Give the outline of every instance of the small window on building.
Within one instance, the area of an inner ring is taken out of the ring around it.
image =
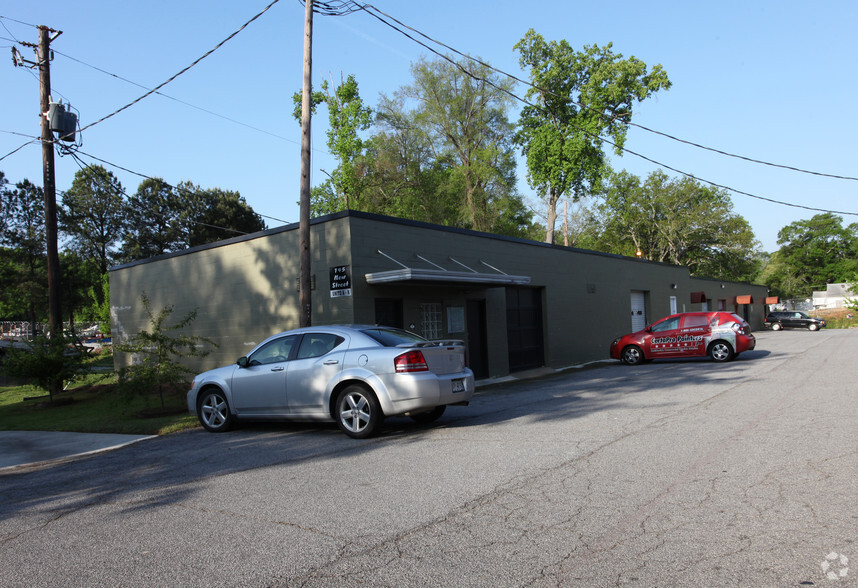
[[[442,311],[440,303],[421,303],[421,334],[426,338],[432,340],[442,338]]]

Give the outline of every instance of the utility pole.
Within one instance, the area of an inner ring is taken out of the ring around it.
[[[301,327],[311,326],[311,305],[310,200],[311,193],[310,180],[311,134],[311,109],[312,41],[313,9],[313,0],[305,0],[304,54],[303,67],[302,112],[301,170],[300,187],[299,246],[299,323]]]
[[[48,276],[49,314],[51,337],[62,337],[61,292],[59,259],[54,157],[54,138],[48,119],[50,103],[50,44],[52,40],[48,33],[55,32],[45,26],[38,26],[39,35],[38,62],[40,77],[40,113],[43,168],[43,186],[45,214],[47,264]],[[62,32],[57,32],[55,38]]]

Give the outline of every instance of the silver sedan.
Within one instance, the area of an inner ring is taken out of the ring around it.
[[[227,431],[236,420],[334,420],[345,434],[355,438],[367,438],[377,431],[385,416],[406,415],[421,423],[433,422],[443,414],[447,405],[467,405],[474,393],[474,373],[467,367],[464,342],[456,340],[430,341],[412,333],[395,328],[365,325],[310,327],[284,332],[268,338],[234,364],[205,372],[196,376],[187,397],[189,411],[197,415],[204,428],[213,432]]]

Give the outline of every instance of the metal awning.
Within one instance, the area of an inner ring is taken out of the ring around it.
[[[736,298],[736,304],[741,305],[752,304],[753,302],[753,297],[750,295],[738,295]]]
[[[416,258],[437,269],[410,267],[378,249],[377,253],[399,265],[399,269],[377,272],[366,273],[365,278],[368,284],[413,283],[424,283],[470,285],[498,286],[511,285],[529,285],[532,277],[517,275],[510,275],[480,259],[479,263],[491,269],[497,273],[479,272],[452,257],[448,257],[447,261],[454,263],[465,270],[450,270],[439,265],[420,255],[414,254]]]
[[[779,297],[777,296],[770,296],[765,298],[765,304],[778,304],[779,302]]]

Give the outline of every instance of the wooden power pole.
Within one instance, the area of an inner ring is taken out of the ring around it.
[[[50,103],[50,37],[51,28],[39,26],[38,64],[40,76],[40,109],[43,168],[43,182],[48,280],[50,333],[52,337],[62,337],[61,292],[58,246],[58,236],[54,152],[54,139],[48,118]]]
[[[299,237],[299,310],[301,327],[311,326],[311,276],[310,229],[310,204],[311,190],[310,181],[311,137],[311,95],[313,0],[305,0],[304,54],[303,67],[302,112],[302,125],[300,195]]]

